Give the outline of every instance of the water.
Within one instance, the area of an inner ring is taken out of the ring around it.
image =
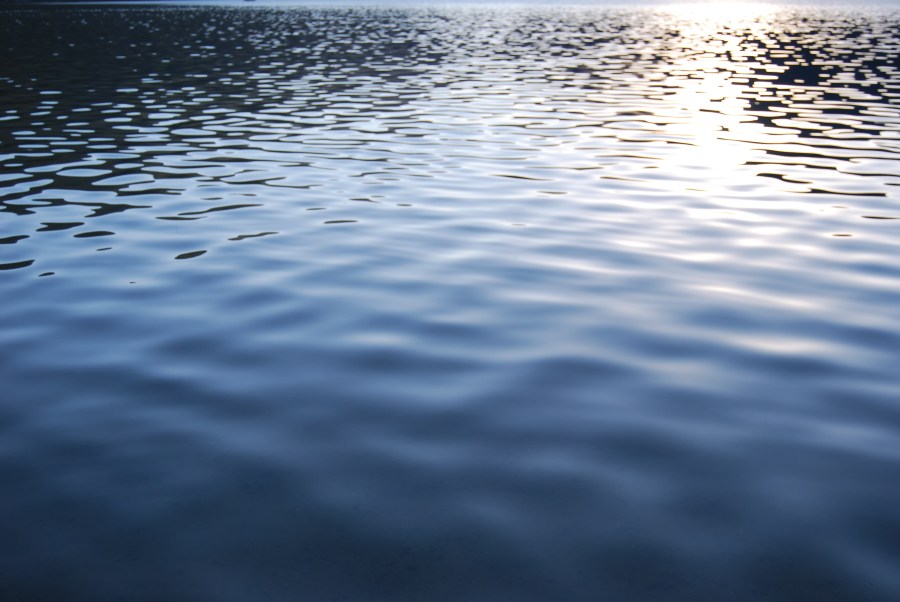
[[[4,303],[0,320],[0,599],[14,601],[587,601],[880,601],[900,598],[900,311],[900,11],[885,9],[710,5],[703,7],[185,7],[5,7],[0,14],[0,289]]]

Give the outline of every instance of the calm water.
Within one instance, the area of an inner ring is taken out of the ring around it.
[[[7,601],[352,602],[887,601],[900,594],[900,11],[798,8],[404,7],[387,8],[83,6],[0,10],[0,351],[0,599]]]

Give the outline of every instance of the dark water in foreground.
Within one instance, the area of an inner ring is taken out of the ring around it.
[[[900,599],[900,70],[900,13],[803,9],[397,8],[391,9],[69,8],[0,11],[0,292],[0,600],[153,601],[878,601]]]

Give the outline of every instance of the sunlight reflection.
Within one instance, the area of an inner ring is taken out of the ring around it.
[[[742,3],[717,3],[699,5],[678,5],[667,9],[666,18],[673,20],[669,25],[680,31],[680,43],[669,62],[667,84],[676,91],[667,97],[671,118],[663,127],[666,138],[682,141],[678,151],[670,157],[670,166],[690,182],[689,189],[700,192],[723,193],[729,190],[758,187],[760,183],[756,171],[746,167],[756,151],[741,135],[761,129],[750,114],[746,81],[740,77],[750,71],[747,62],[738,59],[742,53],[742,43],[749,32],[767,28],[777,10],[773,6]]]

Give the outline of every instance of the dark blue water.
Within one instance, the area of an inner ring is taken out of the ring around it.
[[[479,601],[885,601],[900,598],[900,12],[885,9],[709,6],[631,9],[536,7],[5,7],[0,14],[0,598],[9,602]]]

